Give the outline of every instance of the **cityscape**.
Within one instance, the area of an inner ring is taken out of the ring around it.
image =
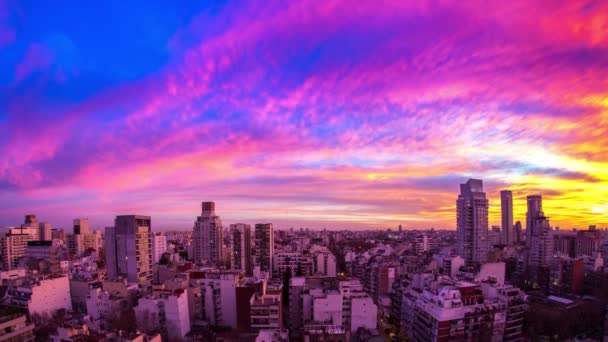
[[[0,0],[0,342],[558,342],[608,342],[608,0],[512,0],[508,1],[408,0],[264,0],[146,1]]]
[[[75,218],[71,229],[59,229],[31,214],[25,215],[25,223],[10,228],[0,240],[1,262],[1,341],[49,340],[54,341],[452,341],[601,341],[608,338],[608,229],[592,226],[582,230],[564,230],[552,226],[543,209],[543,197],[535,194],[527,196],[527,215],[514,223],[512,190],[500,191],[502,225],[489,227],[488,202],[482,179],[470,179],[461,185],[456,201],[456,230],[407,230],[401,225],[385,230],[345,230],[275,229],[272,223],[222,224],[221,209],[213,202],[202,202],[191,231],[156,231],[150,215],[116,215],[113,227],[92,231],[87,218]]]

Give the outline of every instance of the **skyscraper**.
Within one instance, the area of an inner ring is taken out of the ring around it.
[[[460,193],[457,200],[457,253],[464,258],[467,265],[484,263],[487,259],[488,249],[488,202],[485,192],[483,192],[483,184],[481,180],[473,179],[469,179],[466,183],[460,185]]]
[[[256,224],[255,227],[256,259],[261,271],[272,272],[273,268],[274,242],[274,234],[273,227],[271,223],[267,223],[265,224]]]
[[[252,275],[252,268],[253,270],[251,255],[251,226],[248,224],[239,223],[230,225],[230,238],[232,247],[231,260],[232,269],[237,270],[244,271],[248,276]]]
[[[107,227],[105,235],[105,255],[107,275],[109,279],[125,278],[131,283],[137,283],[143,286],[150,285],[152,278],[152,243],[151,220],[151,216],[132,215],[116,216],[114,227]]]
[[[202,202],[202,212],[195,222],[193,232],[193,244],[194,260],[197,264],[213,266],[220,268],[222,266],[223,246],[223,238],[222,223],[220,217],[215,214],[215,202]]]
[[[532,232],[530,228],[532,227],[534,219],[539,216],[543,216],[542,205],[542,195],[531,195],[527,197],[527,204],[526,225],[527,237],[529,237]]]
[[[529,248],[528,261],[528,266],[547,266],[553,253],[553,244],[552,231],[547,217],[545,217],[542,207],[542,197],[539,195],[532,195],[527,197],[527,214],[526,229],[527,243]]]
[[[513,225],[513,203],[512,192],[509,190],[504,190],[500,192],[501,196],[502,237],[502,242],[508,245],[514,243],[515,237]]]

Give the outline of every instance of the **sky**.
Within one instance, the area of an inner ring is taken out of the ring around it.
[[[154,229],[189,229],[200,212],[200,201],[215,201],[217,213],[227,222],[274,222],[276,227],[345,228],[455,228],[455,200],[461,183],[472,177],[482,179],[490,202],[490,224],[500,224],[500,189],[514,190],[515,219],[525,221],[525,196],[542,193],[545,213],[556,227],[608,226],[608,1],[462,1],[458,0],[194,1],[104,1],[86,4],[81,1],[0,0],[0,226],[18,225],[29,212],[59,227],[70,227],[72,218],[88,216],[93,227],[111,226],[115,214],[151,214]]]

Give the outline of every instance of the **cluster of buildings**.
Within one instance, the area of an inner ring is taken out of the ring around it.
[[[541,196],[528,196],[525,226],[513,219],[513,193],[501,191],[501,227],[488,227],[488,202],[481,179],[462,183],[456,204],[457,231],[388,229],[371,231],[275,230],[271,223],[239,223],[224,225],[212,202],[204,202],[191,231],[154,231],[150,215],[119,215],[106,230],[91,230],[87,219],[75,219],[68,234],[27,214],[24,225],[9,228],[0,239],[0,329],[0,341],[28,341],[34,337],[56,341],[98,340],[103,341],[381,341],[524,341],[532,337],[565,339],[583,335],[596,337],[605,333],[583,323],[605,324],[608,280],[606,231],[592,227],[587,230],[561,230],[551,227],[542,207]],[[536,312],[545,312],[556,321],[567,319],[578,324],[567,325],[544,325]]]

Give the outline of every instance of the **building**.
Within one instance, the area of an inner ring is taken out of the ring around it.
[[[271,294],[273,295],[265,294],[261,296],[252,296],[250,302],[251,332],[258,332],[262,330],[271,330],[282,329],[282,314],[281,295]]]
[[[315,260],[313,256],[307,252],[277,252],[274,256],[274,268],[276,277],[282,279],[288,268],[293,276],[311,276],[314,274]]]
[[[33,341],[35,340],[34,331],[34,324],[28,322],[26,316],[22,314],[6,314],[0,311],[0,342],[18,342]]]
[[[501,198],[501,208],[502,238],[502,242],[507,245],[512,245],[515,241],[515,235],[513,223],[513,200],[512,191],[508,190],[504,190],[500,192]]]
[[[314,245],[309,249],[309,253],[313,256],[314,260],[313,269],[314,274],[319,275],[331,277],[335,277],[337,275],[336,266],[336,258],[327,247],[318,245]]]
[[[256,260],[256,264],[260,267],[260,271],[272,273],[274,265],[273,261],[274,253],[274,232],[273,227],[271,223],[264,224],[255,224],[255,240]]]
[[[91,232],[89,228],[89,223],[87,218],[78,218],[73,220],[73,233],[66,236],[66,241],[70,255],[76,258],[79,258],[86,255],[90,255],[94,251],[98,251],[99,247],[99,239],[97,234]]]
[[[596,229],[588,229],[590,230],[578,231],[576,232],[575,245],[575,257],[589,256],[593,256],[597,252],[599,252],[604,239],[603,240],[602,232]]]
[[[60,266],[59,251],[60,245],[54,245],[52,241],[48,240],[45,241],[42,240],[38,241],[28,241],[27,244],[25,256],[20,263],[21,266],[31,270],[35,270],[45,274],[49,274],[53,276],[59,276],[63,273]]]
[[[0,269],[5,270],[12,270],[18,268],[20,260],[25,256],[28,242],[33,240],[31,235],[27,234],[6,234],[0,238]]]
[[[483,192],[483,184],[481,180],[473,179],[469,179],[466,183],[460,185],[460,192],[457,202],[457,253],[464,258],[467,265],[484,263],[487,259],[488,249],[488,202],[485,192]]]
[[[341,326],[343,322],[343,298],[339,291],[335,290],[326,290],[319,296],[314,297],[313,302],[313,320],[315,323],[333,326]]]
[[[528,265],[532,267],[547,266],[552,258],[553,252],[554,240],[553,242],[552,231],[548,219],[544,214],[542,210],[542,197],[538,195],[527,196],[527,205],[528,209],[527,214],[527,225],[526,229],[527,239],[527,243],[529,248]]]
[[[257,336],[255,340],[255,342],[289,342],[289,332],[285,330],[261,330]]]
[[[568,256],[572,258],[576,256],[576,238],[577,232],[573,231],[565,230],[555,230],[552,235],[553,241],[553,253]]]
[[[351,307],[350,324],[346,329],[352,333],[356,333],[358,329],[362,328],[368,330],[373,330],[377,328],[377,324],[378,310],[371,297],[364,295],[354,296],[351,300]]]
[[[152,333],[159,329],[167,336],[169,341],[175,341],[183,339],[190,331],[190,317],[188,301],[187,288],[173,291],[165,291],[160,293],[156,293],[153,297],[147,297],[139,299],[138,304],[134,309],[138,327],[143,331],[148,333]]]
[[[155,233],[154,235],[153,233],[152,244],[152,259],[153,263],[157,263],[165,252],[167,252],[167,239],[165,235],[161,233]]]
[[[240,272],[224,271],[209,271],[205,272],[193,272],[190,276],[190,282],[192,286],[199,287],[200,291],[202,310],[202,320],[206,321],[212,326],[236,328],[238,323],[237,302],[237,293],[236,289],[238,285],[240,276]]]
[[[514,226],[515,236],[515,242],[518,243],[519,243],[523,242],[525,237],[523,233],[522,225],[520,221],[517,221]]]
[[[24,277],[16,278],[8,285],[6,294],[4,298],[4,303],[10,306],[14,306],[27,309],[30,315],[43,315],[47,314],[51,315],[58,310],[72,310],[69,280],[67,276],[47,279],[41,279],[27,275]]]
[[[133,215],[116,216],[114,227],[107,227],[105,237],[105,254],[107,277],[112,280],[120,278],[126,279],[131,283],[135,283],[145,286],[150,285],[152,280],[152,243],[151,220],[151,216]]]
[[[251,276],[253,273],[253,268],[251,244],[251,228],[250,224],[239,223],[230,225],[230,238],[232,249],[231,258],[231,269],[236,270],[243,271],[247,276]]]
[[[492,335],[499,333],[498,329],[494,329],[495,319],[500,319],[504,327],[504,317],[496,317],[492,311],[497,309],[499,305],[492,307],[485,304],[483,294],[480,286],[472,283],[459,283],[459,284],[443,286],[436,294],[430,291],[425,290],[417,300],[414,309],[414,314],[411,341],[431,341],[474,340],[485,341],[498,340]]]
[[[25,230],[31,235],[33,240],[52,240],[52,228],[51,224],[38,221],[35,215],[31,214],[25,216],[25,223],[21,225],[21,229]],[[17,234],[24,234],[22,232]],[[12,228],[15,229],[20,229],[18,228]]]
[[[223,257],[223,236],[222,223],[220,217],[215,214],[215,202],[202,202],[202,212],[195,222],[193,232],[193,245],[194,261],[198,264],[203,265],[214,266],[221,269]]]
[[[344,326],[349,333],[354,333],[360,328],[372,330],[377,328],[377,324],[378,310],[371,297],[364,291],[363,286],[358,279],[352,279],[339,282],[339,290],[342,300],[342,313],[343,321],[342,326]]]

